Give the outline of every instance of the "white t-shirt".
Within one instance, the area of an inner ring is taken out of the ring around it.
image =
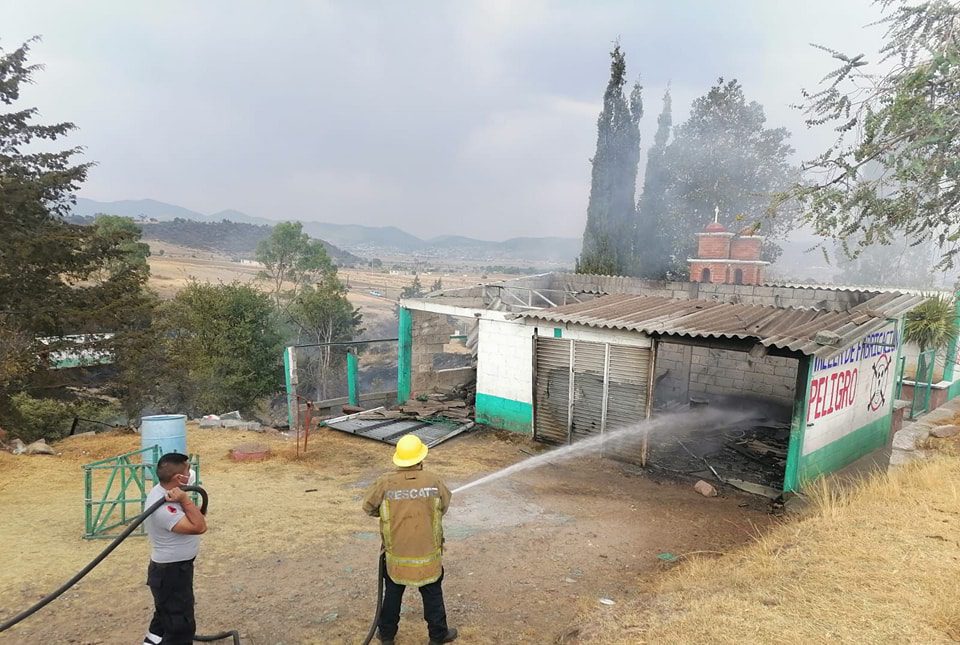
[[[199,550],[200,536],[175,533],[171,529],[186,515],[179,503],[166,502],[146,519],[145,523],[146,531],[152,546],[151,560],[158,563],[166,563],[190,560],[196,557]],[[148,508],[165,496],[166,491],[159,483],[149,493],[146,500],[145,508]]]

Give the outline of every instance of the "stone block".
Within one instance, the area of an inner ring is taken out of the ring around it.
[[[930,436],[930,431],[926,428],[918,428],[915,424],[901,430],[894,436],[892,447],[897,450],[908,451],[913,451],[918,449],[918,443],[924,440]]]
[[[943,426],[937,426],[930,431],[930,436],[941,439],[953,437],[960,434],[960,426],[956,425],[945,425]]]

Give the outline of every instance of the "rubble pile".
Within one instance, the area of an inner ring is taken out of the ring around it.
[[[361,412],[357,417],[362,420],[397,419],[415,420],[426,421],[441,418],[457,421],[464,421],[471,420],[474,415],[474,408],[472,404],[472,394],[469,403],[465,396],[467,392],[454,390],[446,393],[436,393],[419,397],[404,404],[388,410],[373,410],[366,412]]]

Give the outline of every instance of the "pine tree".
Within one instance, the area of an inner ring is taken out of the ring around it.
[[[663,107],[657,121],[658,126],[654,139],[654,143],[648,153],[648,158],[645,170],[643,192],[638,204],[638,235],[636,243],[639,253],[641,275],[660,276],[665,274],[670,263],[671,247],[667,237],[663,233],[670,227],[667,218],[667,201],[666,197],[667,183],[663,161],[672,128],[672,99],[668,88],[663,95]]]
[[[103,221],[88,227],[65,221],[91,163],[76,163],[81,148],[54,149],[57,141],[77,128],[70,122],[48,125],[35,123],[37,108],[28,107],[0,113],[0,344],[17,348],[16,352],[0,352],[0,410],[8,406],[12,392],[53,385],[55,374],[36,356],[61,349],[115,352],[129,347],[138,330],[148,323],[152,302],[144,288],[150,273],[139,242],[139,231],[118,220]],[[0,49],[0,104],[12,107],[20,98],[20,87],[30,83],[39,66],[27,63],[32,40],[9,52]],[[85,335],[79,344],[63,336]]]
[[[618,275],[631,275],[637,272],[636,249],[636,221],[635,194],[640,148],[639,122],[643,112],[640,83],[635,84],[628,98],[624,93],[626,78],[626,62],[618,43],[611,53],[611,74],[604,96],[604,106],[598,118],[598,133],[596,153],[592,161],[592,180],[581,256],[577,261],[577,271],[583,273]]]

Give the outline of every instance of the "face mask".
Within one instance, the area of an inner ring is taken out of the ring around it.
[[[181,485],[193,486],[196,482],[196,474],[194,470],[190,468],[187,475],[179,475],[180,479]],[[185,483],[182,479],[187,476],[187,480]]]

